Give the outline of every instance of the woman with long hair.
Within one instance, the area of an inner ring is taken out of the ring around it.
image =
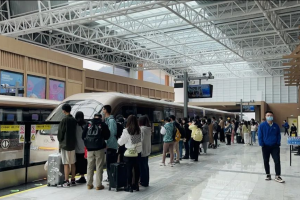
[[[75,118],[77,122],[76,133],[76,147],[75,145],[76,161],[75,165],[76,167],[76,174],[80,174],[81,176],[82,177],[75,182],[78,183],[86,183],[86,180],[84,176],[87,172],[87,160],[84,156],[85,152],[85,147],[84,142],[82,139],[82,135],[84,126],[86,125],[86,121],[84,119],[84,113],[80,111],[79,111],[75,114]]]
[[[140,173],[138,159],[141,156],[142,148],[141,132],[137,119],[134,115],[130,115],[127,120],[126,127],[127,128],[123,130],[123,132],[121,136],[118,140],[118,144],[121,146],[125,144],[126,149],[124,156],[124,160],[126,164],[127,168],[127,186],[124,190],[132,192],[134,187],[136,191],[139,191],[139,184],[138,184],[140,177]],[[133,176],[133,168],[134,170],[134,184],[132,184]]]
[[[148,187],[149,185],[149,171],[148,158],[151,153],[151,132],[152,132],[151,128],[150,121],[147,115],[144,115],[138,119],[138,122],[141,130],[141,134],[142,148],[141,157],[139,158],[140,176],[140,185],[144,187]]]
[[[231,141],[232,129],[231,122],[229,119],[227,122],[226,120],[225,131],[225,132],[227,140],[227,144],[225,145],[231,145]]]
[[[249,125],[247,121],[245,121],[242,128],[242,131],[244,135],[244,142],[245,144],[244,143],[245,146],[250,144],[250,132],[248,127]]]
[[[202,128],[202,133],[203,135],[202,144],[205,155],[207,152],[208,145],[209,139],[209,128],[206,120],[204,119],[201,120]]]
[[[233,119],[231,123],[232,129],[231,142],[233,145],[234,143],[235,129],[235,125],[236,121],[234,120]]]

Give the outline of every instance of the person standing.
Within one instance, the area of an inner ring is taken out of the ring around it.
[[[234,144],[235,128],[235,120],[232,120],[231,124],[232,128],[231,141],[232,144]]]
[[[141,134],[142,148],[141,157],[139,158],[140,176],[140,185],[144,187],[148,187],[149,185],[149,176],[150,178],[149,171],[148,159],[151,152],[151,130],[150,121],[148,117],[149,116],[143,115],[145,116],[140,117],[138,121],[141,130]]]
[[[256,137],[257,127],[258,129],[256,122],[253,122],[251,126],[251,130],[252,144],[256,144]]]
[[[225,131],[227,142],[226,146],[227,145],[231,145],[231,138],[232,132],[232,128],[230,120],[228,120],[227,122],[226,120]]]
[[[86,124],[86,122],[84,119],[84,113],[80,111],[78,111],[75,116],[76,122],[77,120],[76,135],[76,144],[75,148],[76,158],[76,164],[75,162],[76,168],[76,174],[80,174],[81,176],[82,177],[75,182],[77,183],[86,183],[86,180],[84,175],[87,173],[87,160],[84,156],[85,152],[85,145],[83,139],[82,141],[83,130]]]
[[[161,134],[164,135],[163,138],[163,142],[164,142],[163,147],[163,151],[162,164],[161,162],[160,166],[166,166],[165,163],[166,155],[168,151],[170,154],[170,162],[169,164],[172,168],[174,165],[174,137],[173,139],[174,126],[172,122],[171,124],[171,120],[168,116],[165,120],[165,122],[166,122],[164,126],[162,126],[161,130]]]
[[[75,164],[76,160],[75,148],[76,144],[76,132],[77,122],[74,117],[70,114],[71,110],[71,106],[69,104],[65,104],[62,106],[62,110],[65,115],[65,116],[62,120],[59,125],[57,138],[59,142],[59,147],[61,152],[62,162],[64,166],[64,170],[65,180],[62,185],[62,187],[70,187],[70,185],[74,186],[76,185],[75,176],[76,172],[76,168]],[[71,172],[72,176],[71,181],[71,185],[69,181],[70,168],[70,164],[71,166]]]
[[[275,181],[279,182],[280,183],[284,183],[283,179],[281,177],[280,155],[281,135],[279,125],[273,122],[274,117],[272,111],[268,111],[264,114],[266,114],[266,119],[267,121],[260,124],[258,135],[259,144],[262,148],[262,152],[263,156],[264,164],[266,175],[266,180],[271,180],[270,167],[269,163],[270,155],[271,155],[274,161],[275,165],[275,170],[276,174]]]
[[[224,127],[224,122],[222,117],[219,118],[220,133],[220,142],[225,143],[225,131],[224,133],[225,130],[224,129],[225,125]]]
[[[94,170],[96,166],[96,190],[103,190],[104,186],[102,185],[103,169],[105,161],[105,149],[107,145],[106,144],[105,140],[107,140],[110,136],[110,132],[108,127],[103,121],[102,123],[101,115],[99,114],[95,114],[94,117],[91,122],[86,125],[84,129],[82,134],[82,138],[87,149],[87,159],[88,163],[87,168],[88,168],[87,173],[87,187],[89,190],[93,188],[93,182]]]
[[[281,125],[284,127],[285,131],[284,136],[287,134],[289,137],[289,131],[288,133],[289,127],[289,125],[285,119],[283,122],[285,124]]]
[[[209,146],[207,147],[212,148],[213,148],[214,139],[213,136],[213,126],[211,118],[210,117],[207,121],[208,129],[209,142]]]
[[[208,145],[209,139],[209,128],[207,124],[207,122],[204,118],[201,122],[202,124],[202,133],[203,135],[202,144],[205,155],[207,152]]]
[[[297,137],[297,128],[294,124],[294,122],[291,127],[291,131],[290,134],[292,137],[292,134],[295,134],[295,137]]]
[[[214,145],[214,149],[216,149],[218,145],[218,124],[215,117],[212,118],[213,130],[213,136],[215,144]]]
[[[133,192],[133,189],[137,191],[139,191],[139,185],[138,183],[140,178],[140,174],[139,163],[138,161],[141,156],[142,149],[142,145],[141,132],[137,119],[134,115],[130,115],[128,118],[126,125],[126,129],[124,129],[122,134],[120,138],[118,140],[118,144],[121,146],[125,144],[126,149],[129,150],[135,151],[137,153],[135,156],[131,155],[132,156],[127,156],[125,151],[124,158],[127,169],[127,186],[124,191],[128,191]],[[133,181],[133,176],[134,178],[134,184],[132,183]],[[133,169],[134,171],[134,177],[133,174]],[[129,151],[128,154],[130,154]]]
[[[198,161],[199,151],[199,147],[201,140],[200,141],[196,139],[196,135],[198,127],[196,124],[196,121],[193,121],[191,125],[189,127],[190,130],[192,130],[191,139],[191,146],[192,148],[190,152],[192,153],[192,158],[190,158],[197,162]]]
[[[244,136],[244,140],[245,146],[250,144],[250,136],[248,122],[246,121],[244,121],[244,123],[242,127],[242,132]]]
[[[106,141],[107,145],[106,153],[106,157],[107,171],[108,177],[107,181],[109,182],[110,174],[110,164],[115,163],[116,163],[118,158],[117,151],[118,147],[117,138],[117,126],[116,122],[114,118],[111,114],[112,109],[110,105],[104,105],[102,111],[105,117],[105,123],[107,124],[110,131],[110,136],[108,140]]]
[[[189,159],[190,157],[190,146],[191,132],[192,132],[189,128],[189,122],[188,118],[184,118],[183,122],[185,131],[185,137],[184,141],[185,151],[185,157],[184,155],[183,159]]]

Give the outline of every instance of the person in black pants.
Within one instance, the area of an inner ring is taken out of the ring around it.
[[[192,142],[194,149],[193,156],[192,160],[193,159],[196,161],[198,161],[199,153],[200,141],[196,141],[193,139],[192,138]]]
[[[275,170],[276,174],[275,181],[279,182],[280,183],[284,183],[284,182],[281,177],[280,155],[281,133],[278,124],[274,123],[273,120],[273,112],[271,111],[267,111],[266,113],[266,117],[267,121],[260,124],[258,136],[259,144],[262,148],[262,152],[263,156],[266,175],[267,175],[265,180],[271,180],[270,167],[269,163],[270,157],[271,154],[275,164]]]
[[[227,144],[225,145],[231,145],[231,140],[232,128],[230,120],[229,119],[226,123],[225,130],[224,128],[227,140]]]
[[[184,147],[185,145],[185,157],[184,155],[183,159],[189,159],[190,155],[190,146],[191,132],[192,132],[189,128],[189,123],[188,125],[189,121],[188,118],[184,118],[183,120],[185,132],[186,133],[185,138]]]

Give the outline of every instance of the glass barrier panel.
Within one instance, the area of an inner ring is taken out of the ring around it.
[[[9,167],[13,167],[20,166],[24,165],[24,151],[25,129],[25,125],[8,125],[2,124],[4,125],[0,125],[0,142],[1,146],[0,151],[0,169]]]
[[[153,123],[152,126],[153,133],[152,136],[152,144],[157,144],[161,142],[162,138],[162,136],[160,132],[161,128],[161,123]]]
[[[30,163],[33,163],[47,161],[49,155],[55,153],[59,152],[59,143],[57,139],[57,135],[58,129],[59,124],[34,124],[32,125],[31,126],[31,138],[30,159]],[[75,133],[74,136],[75,138]]]

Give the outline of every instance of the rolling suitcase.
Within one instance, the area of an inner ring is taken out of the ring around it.
[[[109,181],[109,190],[111,190],[111,188],[116,188],[117,193],[119,189],[119,188],[128,186],[127,185],[127,171],[126,164],[124,163],[113,163],[109,166],[111,166],[110,173],[111,173],[110,176],[111,177]]]
[[[55,186],[62,185],[64,180],[64,167],[62,163],[62,161],[61,154],[57,153],[53,154],[50,154],[48,158],[48,162],[47,177],[47,185],[50,186]]]

